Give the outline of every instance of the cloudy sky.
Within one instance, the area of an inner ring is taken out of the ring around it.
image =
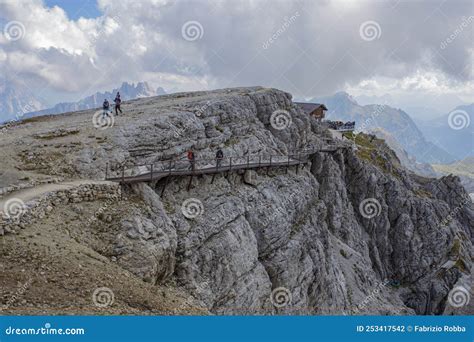
[[[40,97],[53,104],[62,100],[76,100],[97,91],[112,88],[124,81],[146,81],[170,91],[197,90],[250,85],[269,86],[287,90],[300,99],[327,95],[345,89],[355,95],[379,96],[388,93],[400,100],[414,105],[446,98],[467,102],[474,102],[473,62],[474,54],[474,0],[376,0],[370,1],[348,0],[283,0],[229,0],[223,1],[185,0],[181,1],[161,0],[86,0],[80,1],[0,0],[0,23],[3,28],[0,38],[0,70],[4,80],[25,84]]]

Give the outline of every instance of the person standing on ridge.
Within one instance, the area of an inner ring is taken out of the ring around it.
[[[190,149],[187,153],[187,157],[190,164],[189,169],[194,171],[195,169],[195,157],[194,152]]]
[[[103,112],[102,117],[105,118],[105,116],[110,116],[109,113],[110,105],[107,99],[104,99],[103,106]]]
[[[121,105],[121,99],[120,94],[118,91],[114,100],[115,104],[115,113],[118,117],[118,112],[119,110],[122,115],[122,111],[120,107]]]

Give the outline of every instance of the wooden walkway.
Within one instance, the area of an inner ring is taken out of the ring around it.
[[[213,175],[212,183],[216,174],[227,173],[244,170],[252,170],[266,168],[268,173],[270,168],[287,167],[296,166],[297,173],[300,165],[308,163],[310,155],[319,152],[334,152],[342,148],[347,148],[344,146],[329,146],[329,147],[312,150],[307,150],[287,155],[258,155],[222,158],[218,166],[215,158],[200,159],[196,158],[193,169],[187,159],[173,159],[166,161],[162,161],[150,164],[132,165],[117,165],[113,168],[107,164],[105,180],[110,181],[118,182],[126,184],[157,181],[166,178],[166,184],[171,176],[191,176],[188,188],[190,188],[193,176],[202,175]]]

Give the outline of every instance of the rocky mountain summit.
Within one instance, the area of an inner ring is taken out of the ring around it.
[[[87,312],[92,304],[88,298],[95,288],[107,285],[115,294],[115,301],[103,313],[165,313],[264,314],[413,314],[474,313],[467,300],[462,306],[452,292],[460,288],[471,297],[473,247],[474,206],[457,177],[448,176],[437,179],[420,177],[403,168],[395,153],[380,139],[366,134],[350,135],[347,142],[335,141],[326,129],[294,105],[290,94],[274,89],[255,87],[165,95],[128,101],[123,104],[125,115],[99,122],[93,110],[30,119],[11,125],[0,137],[0,153],[5,161],[0,167],[0,187],[5,188],[3,201],[23,196],[15,189],[32,190],[37,182],[90,181],[103,180],[106,172],[119,173],[123,165],[145,165],[182,157],[189,148],[195,151],[197,160],[214,156],[218,147],[222,148],[225,156],[281,155],[311,149],[310,161],[302,168],[286,167],[238,172],[194,177],[188,192],[189,177],[173,177],[152,182],[123,185],[119,196],[100,198],[91,190],[81,197],[47,196],[54,199],[47,212],[31,221],[15,226],[15,216],[4,220],[9,232],[0,237],[2,245],[1,258],[10,277],[1,278],[2,288],[11,290],[2,298],[13,312],[31,312],[41,307],[41,312],[54,313],[51,307],[62,308],[62,312]],[[25,293],[28,309],[8,301],[15,289],[14,281],[21,281],[17,266],[30,259],[28,266],[47,263],[40,278],[35,271],[32,282],[44,294]],[[64,265],[61,255],[74,271],[70,277],[61,276]],[[345,147],[332,152],[318,151],[328,144]],[[281,117],[275,122],[275,113]]]

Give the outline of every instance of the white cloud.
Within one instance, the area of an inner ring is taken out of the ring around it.
[[[23,39],[13,42],[0,35],[0,64],[8,76],[17,75],[43,87],[48,86],[60,91],[88,95],[90,91],[115,85],[124,80],[146,80],[165,87],[185,90],[242,85],[261,85],[278,87],[290,91],[299,97],[329,94],[344,87],[368,91],[375,90],[432,92],[457,91],[462,95],[472,89],[472,54],[469,30],[462,31],[446,49],[439,49],[440,44],[472,9],[468,1],[442,3],[436,0],[419,1],[414,3],[394,1],[370,2],[313,1],[241,0],[235,2],[209,1],[170,1],[164,0],[132,1],[98,0],[98,7],[104,14],[100,18],[71,20],[60,7],[47,8],[41,0],[7,1],[0,0],[0,15],[5,21],[18,20],[24,24],[26,32]],[[369,20],[376,21],[381,27],[381,36],[373,41],[364,41],[359,35],[360,24]],[[183,40],[181,28],[187,21],[198,21],[204,29],[202,38],[192,41]],[[276,32],[280,32],[277,39],[266,49],[261,47]],[[299,14],[289,27],[283,26],[294,13]]]

